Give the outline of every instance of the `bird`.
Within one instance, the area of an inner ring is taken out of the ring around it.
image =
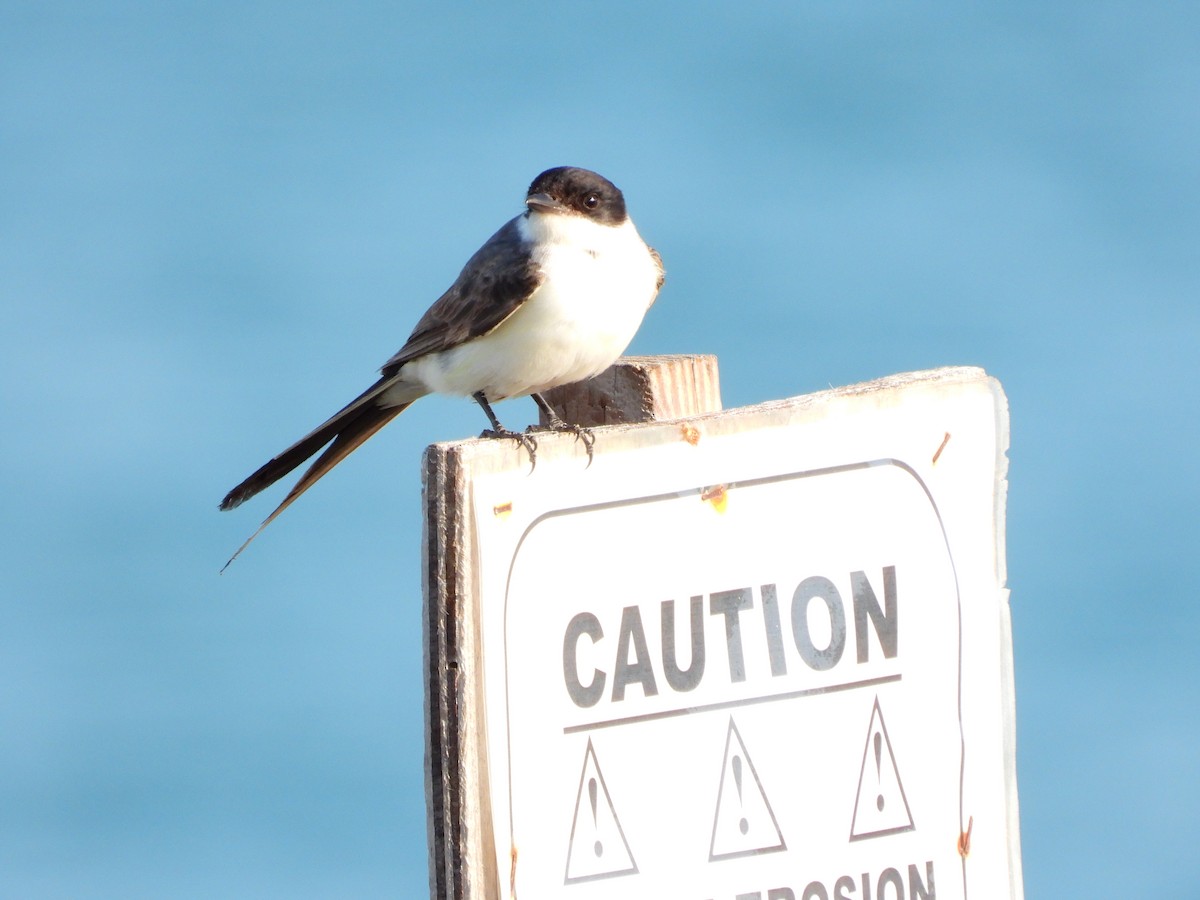
[[[662,257],[643,240],[628,213],[623,193],[605,177],[584,168],[561,166],[539,173],[526,192],[524,211],[504,224],[471,256],[451,286],[425,312],[400,350],[384,363],[377,381],[312,431],[268,461],[225,495],[219,509],[229,511],[279,480],[325,448],[281,502],[227,562],[222,572],[273,520],[343,459],[419,398],[431,393],[472,397],[484,411],[491,426],[482,436],[514,440],[529,452],[531,467],[536,466],[536,441],[530,434],[510,431],[500,424],[490,404],[504,399],[530,395],[545,415],[551,430],[570,431],[583,440],[591,462],[593,437],[588,429],[562,421],[541,395],[546,390],[592,378],[612,365],[627,348],[665,281]]]

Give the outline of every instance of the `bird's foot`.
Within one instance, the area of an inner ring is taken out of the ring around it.
[[[533,436],[527,433],[515,432],[501,426],[498,428],[485,430],[481,433],[480,438],[497,439],[508,439],[514,441],[528,452],[531,464],[531,473],[536,468],[537,442]]]
[[[573,434],[577,440],[583,443],[588,459],[587,467],[592,464],[594,456],[593,450],[595,442],[595,435],[591,428],[568,423],[563,420],[556,415],[551,415],[549,424],[543,427],[530,426],[525,433],[538,432],[552,432]]]
[[[543,428],[535,429],[532,425],[526,432],[540,430],[558,432],[568,432],[574,434],[577,441],[583,442],[588,458],[587,468],[593,463],[594,434],[590,428],[568,423],[563,420],[541,394],[535,392],[531,396],[542,413],[548,425]]]

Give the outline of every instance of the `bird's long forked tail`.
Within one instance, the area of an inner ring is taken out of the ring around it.
[[[227,494],[220,505],[221,510],[232,509],[291,472],[333,438],[332,442],[305,473],[277,507],[233,554],[221,569],[221,574],[271,522],[292,503],[347,456],[408,407],[410,403],[384,408],[355,401],[313,432],[264,465]]]

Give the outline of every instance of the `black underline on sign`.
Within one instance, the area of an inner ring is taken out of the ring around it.
[[[629,724],[635,724],[662,719],[732,708],[838,692],[875,686],[901,680],[900,673],[863,680],[748,698],[724,701],[703,705],[678,708],[564,727],[563,734],[569,734]]]

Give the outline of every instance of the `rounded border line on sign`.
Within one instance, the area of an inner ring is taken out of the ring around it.
[[[925,481],[912,466],[896,458],[889,457],[772,475],[723,483],[727,491],[741,488],[887,466],[893,466],[909,474],[925,494],[937,520],[949,560],[955,588],[958,639],[957,644],[957,712],[960,746],[959,789],[959,830],[964,833],[965,741],[962,714],[962,601],[957,569],[940,509]],[[504,611],[504,699],[506,736],[510,733],[509,709],[507,617],[510,585],[516,559],[523,543],[536,526],[549,519],[598,510],[647,504],[694,495],[698,497],[706,491],[706,486],[615,500],[603,501],[547,511],[530,521],[514,545],[505,584]],[[506,750],[509,827],[510,836],[514,829],[512,797],[512,756],[510,747]],[[896,675],[839,686],[835,689],[845,689],[896,680],[900,677]],[[791,696],[826,691],[831,688],[818,688],[797,692],[790,692],[768,699],[787,699]],[[661,717],[669,714],[680,715],[709,710],[708,706],[687,708],[676,712],[656,714]],[[602,727],[612,723],[601,722],[591,726],[570,726],[564,731],[573,732]],[[966,856],[961,853],[963,893],[967,897]]]

